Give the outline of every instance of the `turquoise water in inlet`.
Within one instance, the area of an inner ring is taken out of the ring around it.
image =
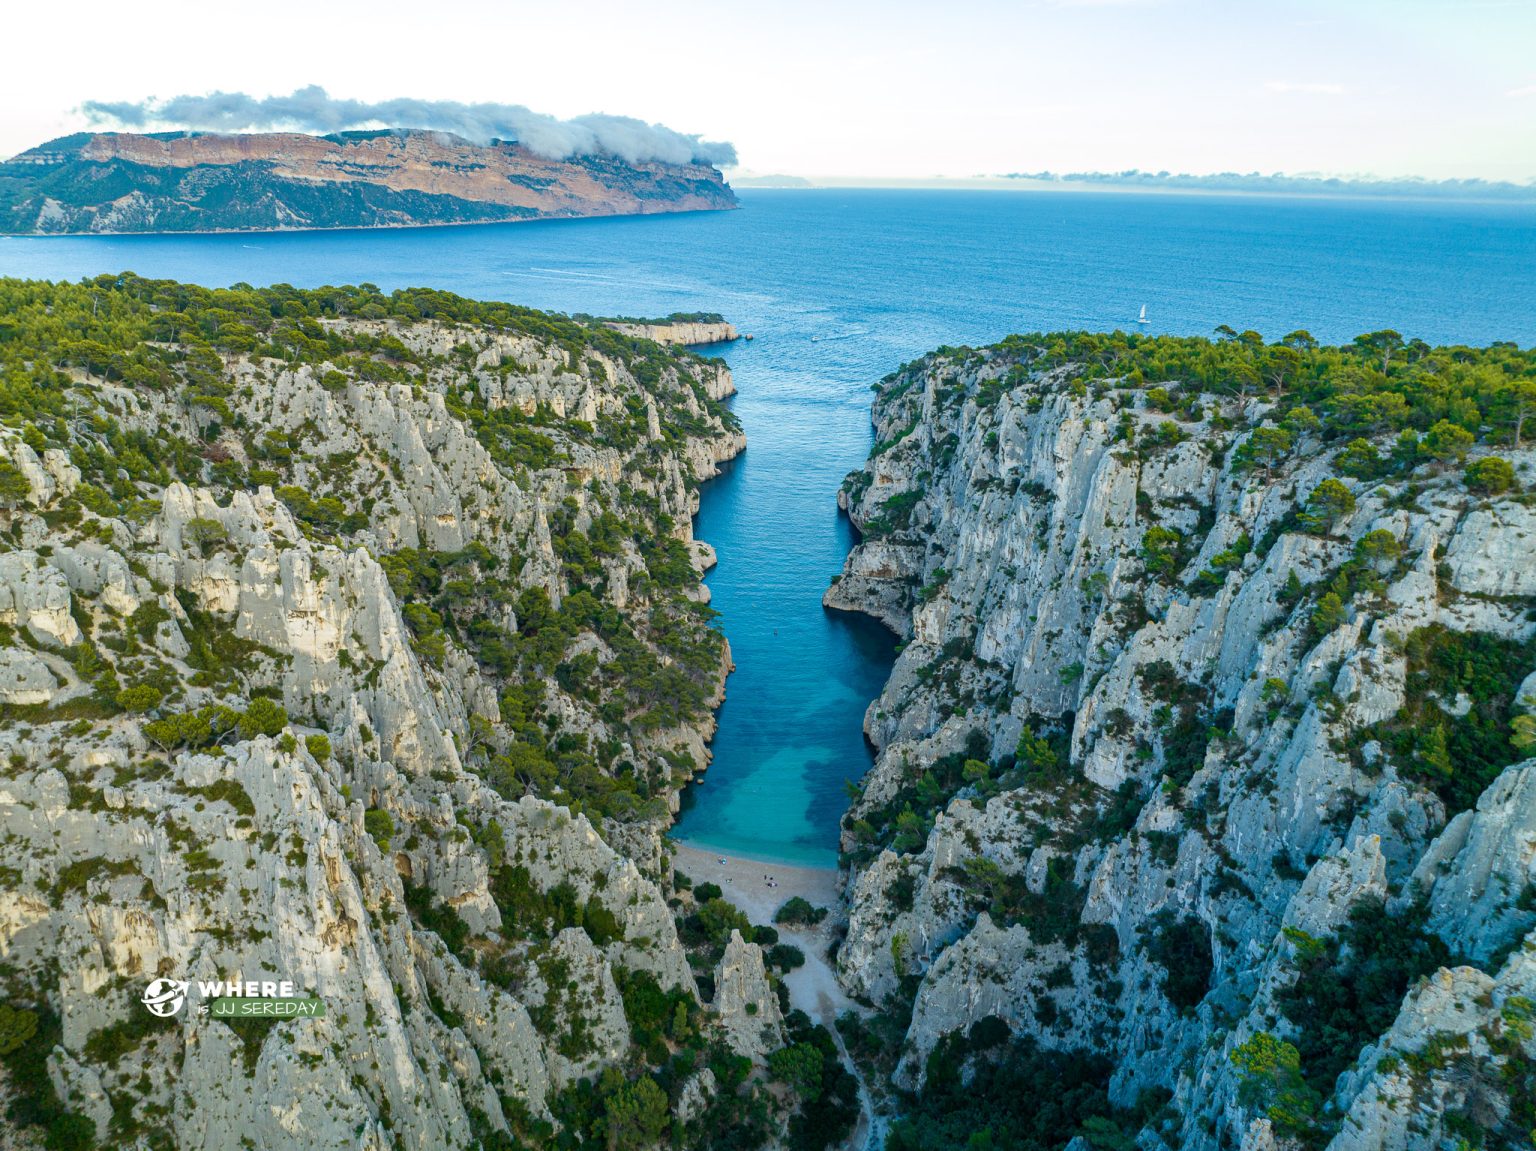
[[[892,639],[869,621],[824,613],[819,598],[853,539],[835,509],[835,488],[870,448],[869,385],[904,361],[941,344],[977,344],[1032,329],[1129,327],[1146,302],[1153,332],[1206,333],[1222,322],[1276,337],[1300,326],[1329,341],[1387,326],[1435,342],[1536,341],[1536,212],[1529,207],[1222,197],[977,192],[748,190],[740,212],[400,231],[228,236],[0,239],[0,274],[66,278],[124,269],[216,285],[371,281],[386,289],[418,284],[569,312],[642,315],[719,310],[757,338],[724,351],[741,393],[733,403],[750,439],[747,453],[706,489],[697,529],[722,558],[708,580],[737,664],[720,717],[714,764],[689,794],[676,834],[699,845],[773,861],[831,864],[846,781],[862,775],[870,762],[860,720],[890,666]]]

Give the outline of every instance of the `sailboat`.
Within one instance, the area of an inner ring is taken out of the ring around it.
[[[1140,308],[1140,312],[1137,321],[1138,324],[1147,325],[1149,322],[1147,315],[1147,309],[1145,303],[1143,303]]]

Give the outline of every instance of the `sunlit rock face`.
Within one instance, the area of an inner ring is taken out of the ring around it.
[[[931,1052],[991,1016],[1047,1049],[1096,1051],[1112,1060],[1111,1099],[1127,1108],[1148,1088],[1167,1092],[1173,1110],[1141,1133],[1138,1147],[1295,1147],[1299,1136],[1240,1093],[1234,1054],[1257,1035],[1298,1036],[1284,1006],[1312,956],[1348,935],[1356,909],[1379,907],[1442,947],[1447,965],[1411,987],[1390,1030],[1362,1038],[1359,1056],[1315,1103],[1336,1148],[1436,1146],[1464,1113],[1493,1130],[1513,1113],[1501,1075],[1522,1074],[1532,1050],[1522,997],[1536,978],[1536,901],[1529,897],[1536,853],[1536,765],[1512,750],[1485,790],[1448,807],[1445,788],[1391,746],[1409,715],[1451,724],[1489,702],[1434,681],[1437,653],[1500,652],[1499,707],[1532,689],[1513,686],[1536,668],[1532,528],[1526,495],[1468,490],[1461,467],[1420,466],[1409,479],[1344,480],[1354,506],[1323,531],[1297,520],[1313,490],[1338,473],[1340,442],[1300,427],[1281,459],[1244,467],[1246,440],[1279,422],[1272,399],[1180,389],[1176,414],[1157,408],[1143,386],[1107,377],[1084,386],[1081,365],[1037,367],[1032,349],[1006,347],[936,352],[881,381],[874,407],[876,450],[838,496],[862,536],[824,603],[877,617],[906,641],[886,687],[864,718],[878,758],[844,822],[850,926],[837,963],[844,988],[874,1005],[912,997],[911,1021],[893,1079],[903,1089],[921,1088]],[[1498,445],[1526,485],[1536,477],[1532,450]],[[1319,607],[1344,571],[1347,588],[1331,619]]]

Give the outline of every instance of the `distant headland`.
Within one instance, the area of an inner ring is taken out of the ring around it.
[[[199,133],[80,133],[53,140],[0,163],[0,232],[15,234],[194,232],[400,227],[731,209],[738,201],[717,167],[703,159],[626,158],[610,153],[550,156],[502,138],[479,144],[449,131],[387,128],[316,135],[298,132]]]

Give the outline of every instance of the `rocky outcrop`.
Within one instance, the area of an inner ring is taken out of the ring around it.
[[[673,164],[596,155],[552,159],[505,140],[479,145],[446,132],[401,130],[317,136],[295,133],[141,135],[130,133],[81,134],[52,141],[0,163],[0,231],[39,233],[268,230],[429,225],[736,208],[736,198],[717,169],[704,162]]]
[[[47,663],[37,654],[14,648],[0,649],[0,703],[19,705],[45,704],[51,702],[57,692],[59,685]]]
[[[70,453],[33,451],[13,428],[0,428],[5,459],[32,458],[0,552],[0,936],[9,1000],[58,1023],[47,1067],[57,1100],[115,1147],[155,1138],[183,1148],[459,1148],[550,1133],[553,1095],[578,1079],[632,1073],[654,1056],[634,1043],[622,986],[643,974],[681,1006],[687,1033],[761,1059],[779,1032],[778,1006],[755,945],[727,959],[718,1016],[700,997],[674,918],[662,839],[689,770],[703,766],[729,653],[700,613],[691,525],[700,482],[741,445],[739,429],[708,395],[709,366],[647,344],[651,385],[605,336],[579,356],[510,325],[361,319],[308,320],[327,356],[299,364],[227,350],[191,389],[167,376],[137,388],[78,373],[80,437]],[[288,980],[327,1004],[324,1017],[236,1030],[200,1012],[199,980]],[[193,981],[185,1009],[160,1022],[138,1000],[154,978]],[[699,1117],[716,1093],[700,1073],[686,1102]],[[139,445],[137,459],[95,438],[107,428]],[[560,782],[560,771],[580,773],[580,798]]]
[[[756,1059],[783,1045],[782,1018],[778,1000],[768,980],[761,949],[756,943],[744,942],[739,931],[733,929],[715,973],[716,990],[714,1007],[735,1049]]]
[[[1342,1078],[1338,1096],[1345,1109],[1338,1134],[1328,1145],[1330,1151],[1397,1151],[1454,1143],[1450,1117],[1493,1132],[1519,1126],[1524,1116],[1513,1114],[1511,1088],[1530,1074],[1536,1047],[1532,1040],[1532,991],[1536,989],[1536,965],[1529,950],[1521,950],[1493,977],[1471,967],[1443,968],[1410,991],[1392,1028],[1361,1056],[1359,1070]]]
[[[1338,448],[1307,423],[1286,423],[1286,449],[1266,467],[1252,466],[1248,439],[1281,423],[1273,401],[1170,388],[1161,397],[1020,342],[934,354],[881,381],[873,413],[878,447],[838,496],[862,536],[824,603],[877,617],[905,641],[885,689],[864,718],[878,757],[843,825],[850,928],[837,960],[842,985],[872,1007],[914,996],[895,1085],[920,1090],[929,1053],[989,1017],[1046,1048],[1100,1052],[1113,1062],[1110,1099],[1127,1108],[1147,1089],[1169,1092],[1175,1117],[1139,1132],[1140,1148],[1295,1147],[1296,1131],[1271,1121],[1243,1086],[1232,1053],[1261,1032],[1295,1038],[1305,1025],[1286,1016],[1285,995],[1304,976],[1306,947],[1339,946],[1356,908],[1381,907],[1473,967],[1442,969],[1409,996],[1389,1037],[1365,1036],[1359,1062],[1321,1102],[1317,1128],[1342,1148],[1427,1146],[1420,1118],[1488,1107],[1490,1132],[1509,1110],[1489,1085],[1525,1066],[1509,1037],[1530,1034],[1499,1005],[1524,975],[1520,942],[1533,927],[1533,765],[1500,761],[1481,795],[1459,799],[1404,750],[1407,726],[1451,728],[1472,709],[1501,715],[1536,662],[1526,496],[1468,491],[1459,472],[1433,465],[1366,483],[1345,477],[1353,505],[1321,531],[1299,517],[1310,493],[1338,473]],[[1436,663],[1466,642],[1506,662],[1475,689],[1445,689]],[[1480,1067],[1475,1085],[1457,1082],[1448,1043]],[[1501,447],[1524,483],[1536,478],[1533,453]]]
[[[733,325],[723,320],[697,320],[670,319],[662,321],[646,322],[610,321],[609,326],[622,333],[665,345],[702,346],[732,342],[741,337]]]

